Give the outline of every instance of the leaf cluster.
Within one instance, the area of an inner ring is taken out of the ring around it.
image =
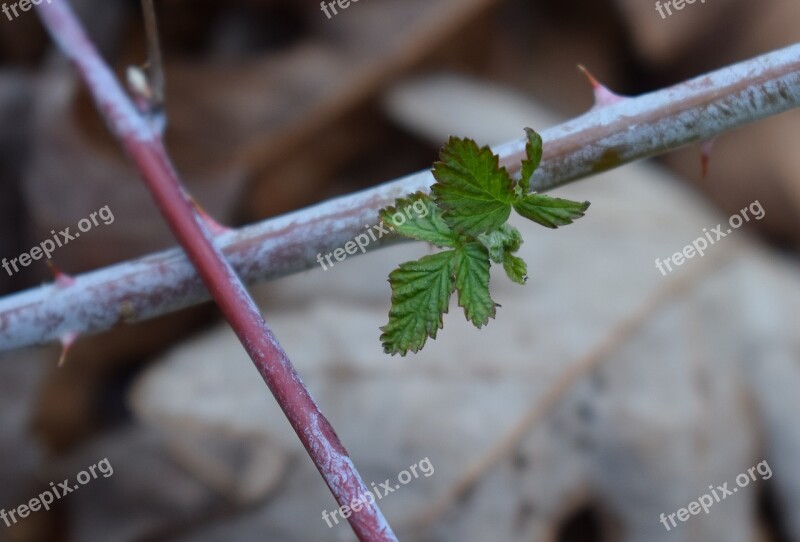
[[[385,353],[403,355],[421,350],[428,338],[434,339],[443,325],[443,314],[447,312],[451,296],[455,292],[468,320],[479,328],[495,317],[497,304],[491,298],[489,284],[491,263],[500,264],[512,281],[523,285],[527,279],[527,264],[515,254],[523,242],[519,231],[507,223],[512,211],[548,228],[564,226],[583,216],[590,202],[577,202],[530,192],[530,181],[542,159],[542,139],[534,130],[527,128],[526,158],[522,161],[520,177],[515,180],[499,163],[499,158],[487,146],[479,147],[473,140],[451,137],[440,152],[440,161],[435,163],[432,171],[435,179],[430,196],[421,192],[396,200],[395,205],[381,210],[378,216],[399,234],[446,249],[415,261],[403,263],[389,275],[392,294],[389,322],[382,328],[381,339]],[[399,210],[421,209],[427,210],[405,217]]]

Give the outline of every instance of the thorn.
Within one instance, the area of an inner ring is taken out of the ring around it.
[[[67,332],[62,334],[59,340],[62,346],[62,352],[58,363],[58,367],[62,367],[65,363],[68,352],[79,335],[77,332]]]
[[[707,177],[710,155],[713,149],[714,144],[716,140],[715,138],[705,142],[701,144],[701,178],[704,179]]]
[[[56,286],[60,288],[65,288],[71,286],[75,283],[75,279],[71,276],[67,274],[62,272],[49,259],[45,261],[52,273],[55,281]]]
[[[578,68],[584,73],[593,89],[595,101],[593,108],[604,107],[618,102],[625,99],[625,97],[614,93],[597,81],[597,79],[582,65],[578,65]]]
[[[219,223],[210,216],[205,210],[193,197],[189,196],[189,199],[198,214],[204,222],[210,233],[215,237],[221,234],[231,231],[231,229]]]

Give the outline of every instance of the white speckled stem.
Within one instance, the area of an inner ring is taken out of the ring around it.
[[[543,191],[632,161],[671,150],[689,143],[705,140],[738,126],[800,106],[800,44],[796,44],[662,90],[599,107],[561,125],[543,131],[544,158],[531,183],[535,190]],[[84,334],[100,332],[122,322],[144,320],[207,300],[209,295],[192,266],[180,250],[173,249],[78,276],[75,285],[66,290],[50,284],[0,299],[0,351],[53,342],[70,330]],[[241,277],[249,283],[276,278],[317,266],[317,254],[327,254],[364,231],[364,226],[376,223],[378,209],[392,203],[395,198],[419,190],[427,191],[434,180],[427,170],[365,190],[223,234],[215,240]],[[524,138],[496,147],[502,163],[511,170],[517,169],[524,151]],[[370,249],[403,240],[386,237],[370,245]]]
[[[45,26],[80,72],[110,128],[134,163],[160,211],[191,262],[268,386],[340,506],[349,506],[368,491],[333,428],[323,415],[239,278],[214,242],[204,219],[192,204],[184,190],[161,141],[159,133],[145,121],[135,109],[108,67],[101,59],[65,0],[48,0],[48,4],[40,4],[38,12]],[[346,517],[359,540],[366,542],[396,542],[396,538],[378,507],[372,504]],[[78,282],[60,281],[59,290],[69,292]],[[68,335],[74,337],[76,329]]]

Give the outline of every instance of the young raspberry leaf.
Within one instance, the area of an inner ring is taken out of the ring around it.
[[[474,236],[496,229],[506,222],[510,215],[511,204],[514,200],[513,181],[505,168],[500,168],[497,156],[486,146],[480,148],[473,140],[451,137],[440,153],[440,161],[434,165],[433,172],[436,182],[432,187],[433,200],[444,210],[443,218],[454,230],[465,235]]]
[[[523,241],[520,233],[518,229],[508,224],[504,224],[498,230],[479,236],[478,239],[486,248],[492,261],[499,264],[503,264],[504,269],[511,280],[520,284],[524,284],[527,279],[527,265],[522,259],[512,255],[519,250]]]
[[[479,328],[488,323],[489,318],[494,318],[496,313],[496,304],[491,298],[489,290],[490,268],[489,254],[485,247],[477,243],[469,243],[456,250],[455,262],[455,284],[458,295],[459,306],[464,308],[466,318]]]
[[[488,251],[490,259],[495,263],[503,263],[505,254],[516,252],[520,247],[522,243],[522,237],[518,229],[508,224],[503,224],[501,227],[494,231],[478,236],[477,239]]]
[[[509,252],[507,252],[504,257],[503,264],[503,268],[510,279],[514,282],[524,285],[527,280],[527,265],[525,261]]]
[[[496,306],[489,292],[491,262],[502,264],[506,273],[512,281],[522,284],[527,280],[527,264],[514,254],[522,244],[521,233],[507,222],[512,207],[522,216],[550,228],[566,225],[583,216],[589,204],[529,193],[531,179],[542,159],[542,139],[533,129],[526,129],[528,139],[519,182],[514,183],[505,168],[499,168],[499,158],[487,147],[479,147],[473,140],[452,137],[443,148],[433,170],[436,181],[431,189],[432,197],[421,193],[396,200],[395,205],[381,210],[379,218],[399,234],[449,249],[400,266],[388,276],[392,291],[392,305],[389,312],[389,321],[382,329],[381,339],[385,353],[406,355],[409,351],[418,352],[429,338],[434,339],[443,325],[443,315],[448,311],[449,299],[454,291],[458,291],[458,301],[469,321],[479,328],[496,316]]]
[[[423,193],[419,192],[407,198],[397,199],[394,206],[387,207],[378,212],[381,220],[400,234],[415,239],[427,242],[440,247],[455,247],[458,241],[457,236],[445,222],[442,217],[442,212],[435,204],[431,197]]]
[[[403,263],[388,276],[392,291],[392,304],[389,314],[389,321],[382,329],[381,339],[385,353],[406,355],[408,351],[417,352],[423,347],[428,337],[435,339],[438,330],[443,327],[442,315],[447,312],[450,298],[455,286],[453,279],[453,261],[455,257],[455,251],[450,250],[423,257],[416,261]]]
[[[583,217],[590,204],[589,202],[577,202],[560,198],[555,198],[539,194],[528,194],[514,204],[514,208],[520,215],[549,228],[555,228],[570,224],[576,219]]]
[[[526,195],[530,190],[530,181],[533,174],[540,165],[543,153],[542,138],[537,132],[530,128],[525,128],[527,136],[526,153],[527,158],[522,161],[521,172],[521,178],[517,186],[518,188],[517,193],[518,197]]]

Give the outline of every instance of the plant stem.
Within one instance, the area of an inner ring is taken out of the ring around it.
[[[800,43],[641,97],[625,98],[612,105],[596,108],[573,120],[543,131],[544,157],[532,180],[533,190],[542,191],[639,159],[671,150],[689,143],[709,139],[729,129],[800,106]],[[135,322],[161,315],[207,300],[209,295],[190,263],[180,250],[173,249],[80,275],[68,290],[53,284],[29,290],[0,299],[0,352],[51,342],[70,332],[85,334],[107,330],[121,322]],[[422,171],[375,187],[220,235],[215,240],[238,273],[249,283],[277,278],[317,266],[317,254],[324,255],[345,244],[377,221],[378,210],[417,190],[427,191],[434,180],[429,171]],[[524,138],[495,148],[509,170],[517,169],[524,150]],[[385,237],[370,245],[371,249],[408,239]]]
[[[63,0],[37,5],[41,19],[55,40],[77,67],[110,127],[136,165],[161,212],[209,291],[263,377],[339,504],[346,505],[366,494],[367,489],[331,425],[322,414],[233,269],[213,242],[202,218],[196,211],[183,189],[157,133],[137,112],[83,30],[67,3]],[[376,505],[350,515],[348,520],[361,541],[390,541],[397,540]]]

